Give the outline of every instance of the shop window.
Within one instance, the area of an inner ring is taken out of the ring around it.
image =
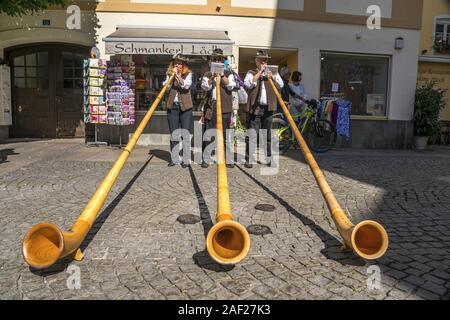
[[[136,81],[136,110],[146,111],[156,98],[163,86],[166,76],[167,69],[171,60],[171,56],[167,55],[133,55],[132,57],[136,67],[135,75]],[[193,75],[193,83],[191,89],[191,93],[194,106],[194,111],[200,111],[201,107],[201,102],[205,95],[201,88],[202,76],[209,68],[206,56],[189,56],[189,67],[192,71]],[[158,107],[159,111],[167,111],[166,100],[165,98]]]
[[[370,116],[383,117],[387,116],[387,110],[389,74],[389,67],[390,61],[389,57],[371,56],[366,56],[346,54],[322,53],[321,58],[322,62],[321,67],[321,96],[341,97],[352,102],[352,115],[361,116]]]
[[[433,47],[435,52],[441,54],[450,54],[450,17],[445,18],[438,18],[436,19],[434,39]]]
[[[14,84],[17,88],[42,89],[49,89],[48,61],[48,52],[38,52],[36,53],[32,53],[16,57],[13,60],[13,68]]]

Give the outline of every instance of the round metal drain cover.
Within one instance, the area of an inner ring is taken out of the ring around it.
[[[189,214],[187,215],[182,215],[177,218],[177,221],[181,223],[182,224],[196,224],[200,222],[200,217],[199,217],[195,215]]]
[[[255,206],[255,209],[258,210],[268,212],[273,212],[275,210],[275,206],[268,204],[259,204]]]
[[[264,235],[271,234],[272,232],[270,228],[266,226],[262,225],[251,225],[247,227],[247,231],[251,234],[256,235]]]

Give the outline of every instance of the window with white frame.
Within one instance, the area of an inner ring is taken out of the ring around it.
[[[450,17],[442,17],[440,18],[436,18],[434,37],[434,42],[433,47],[436,53],[446,53],[450,54]]]
[[[390,61],[390,56],[366,55],[345,53],[321,52],[321,97],[340,97],[348,101],[352,102],[352,116],[378,117],[387,117]]]

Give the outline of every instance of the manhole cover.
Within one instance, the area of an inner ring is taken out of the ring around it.
[[[273,212],[275,210],[275,206],[268,204],[259,204],[255,206],[255,209],[258,210],[268,212]]]
[[[182,224],[195,224],[201,222],[200,217],[199,217],[195,215],[189,214],[187,215],[182,215],[177,218],[177,221],[181,223]]]
[[[247,227],[247,229],[250,234],[257,235],[264,235],[271,234],[272,232],[270,228],[266,226],[262,225],[251,225]]]

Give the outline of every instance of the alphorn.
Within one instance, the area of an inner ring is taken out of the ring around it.
[[[243,260],[248,254],[250,247],[250,237],[245,227],[234,221],[232,216],[226,168],[225,149],[222,120],[222,111],[220,90],[221,76],[216,76],[216,118],[217,138],[216,136],[217,159],[218,163],[217,168],[217,206],[216,223],[210,230],[207,236],[206,242],[207,250],[211,258],[219,264],[230,265],[236,264]]]
[[[339,204],[330,187],[323,173],[318,165],[283,100],[272,79],[269,76],[269,81],[275,93],[285,115],[294,133],[303,154],[315,178],[327,205],[337,229],[343,239],[343,250],[348,251],[353,250],[355,254],[366,260],[375,260],[380,258],[386,253],[388,246],[388,235],[383,226],[376,222],[369,220],[363,221],[355,226],[350,220]]]
[[[97,189],[93,196],[86,206],[81,214],[69,231],[62,231],[57,225],[47,222],[42,222],[32,227],[26,234],[22,243],[22,253],[25,260],[29,265],[37,269],[44,269],[49,267],[61,258],[68,256],[72,253],[74,259],[78,261],[82,260],[84,256],[79,248],[92,226],[111,189],[114,184],[126,161],[133,150],[138,140],[163,97],[168,87],[172,82],[175,75],[171,75],[162,89],[121,154],[114,164],[101,184]]]

